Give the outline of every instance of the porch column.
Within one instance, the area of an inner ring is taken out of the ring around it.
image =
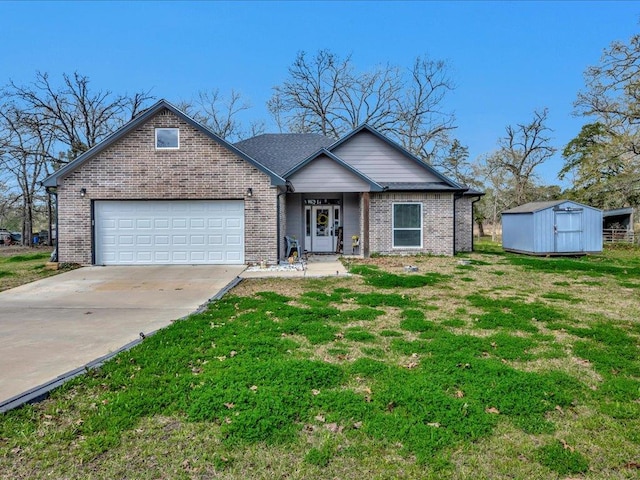
[[[363,229],[363,233],[361,241],[363,257],[368,258],[370,253],[369,251],[370,247],[369,239],[370,231],[370,197],[369,192],[362,192],[362,209]]]

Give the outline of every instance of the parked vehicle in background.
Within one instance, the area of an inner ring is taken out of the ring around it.
[[[11,236],[11,232],[5,229],[0,229],[0,246],[9,245],[10,245],[12,241]]]
[[[47,230],[42,230],[37,234],[34,235],[38,235],[39,239],[39,244],[42,245],[47,245],[49,240],[49,235]]]

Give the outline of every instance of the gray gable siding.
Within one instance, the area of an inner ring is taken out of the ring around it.
[[[366,181],[329,158],[325,156],[319,156],[300,170],[291,175],[288,179],[292,184],[296,192],[367,192],[371,190],[371,186]]]
[[[391,182],[441,182],[442,180],[431,173],[412,160],[406,157],[388,144],[367,131],[361,131],[331,151],[343,160],[376,182],[386,183]]]

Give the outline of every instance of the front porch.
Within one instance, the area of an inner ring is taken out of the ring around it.
[[[287,251],[285,237],[295,238],[298,242],[301,251],[305,254],[336,254],[363,255],[363,222],[362,207],[363,197],[369,194],[346,192],[322,193],[291,193],[286,195],[284,212],[284,232],[283,241],[285,245],[282,256],[286,257],[291,253]]]

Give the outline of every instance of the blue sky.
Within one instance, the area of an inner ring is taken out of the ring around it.
[[[11,79],[18,83],[32,82],[36,71],[47,72],[54,77],[77,71],[90,77],[93,87],[121,93],[151,89],[153,95],[174,102],[193,97],[200,90],[240,91],[254,105],[250,117],[265,120],[270,130],[276,131],[265,106],[274,86],[282,82],[298,51],[314,52],[325,47],[342,56],[351,54],[356,66],[362,70],[387,62],[408,67],[418,54],[447,61],[457,88],[446,100],[445,108],[455,111],[458,128],[454,135],[470,149],[471,159],[494,150],[507,125],[529,121],[535,109],[549,108],[549,127],[553,128],[554,145],[560,149],[574,137],[586,119],[572,117],[572,103],[582,86],[585,67],[597,63],[604,49],[614,40],[627,41],[640,27],[640,2],[593,1],[485,2],[293,2],[0,2],[0,85]],[[559,153],[537,171],[545,183],[556,184],[562,160]]]

